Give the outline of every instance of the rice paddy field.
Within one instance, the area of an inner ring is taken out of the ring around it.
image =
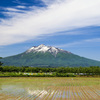
[[[99,76],[98,78],[79,77],[72,78],[60,77],[24,77],[20,78],[16,77],[17,78],[11,77],[12,78],[8,77],[10,78],[0,78],[0,100],[100,100],[100,80]]]

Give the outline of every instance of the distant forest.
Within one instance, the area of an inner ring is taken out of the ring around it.
[[[100,67],[96,66],[86,67],[65,67],[51,68],[46,68],[32,67],[22,67],[8,66],[0,66],[0,72],[25,72],[40,73],[46,73],[50,72],[65,73],[92,73],[96,75],[100,75]]]
[[[4,63],[0,62],[0,70],[1,74],[3,72],[15,72],[19,73],[17,72],[27,73],[25,72],[30,73],[56,73],[57,76],[59,74],[60,76],[62,72],[63,74],[66,73],[74,73],[75,74],[76,72],[77,75],[81,73],[85,73],[84,76],[85,74],[88,75],[100,75],[100,67],[98,66],[83,67],[62,67],[52,68],[48,67],[50,68],[43,67],[45,68],[41,67],[43,68],[39,67],[32,67],[24,66],[20,67],[12,66],[2,66],[2,64]]]

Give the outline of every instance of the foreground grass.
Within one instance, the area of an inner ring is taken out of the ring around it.
[[[81,77],[79,76],[84,77],[100,77],[100,75],[88,74],[84,75],[84,73],[81,75],[80,75],[73,73],[63,73],[51,72],[45,73],[41,73],[37,72],[39,73],[35,73],[27,72],[28,73],[22,72],[0,72],[0,77]],[[81,73],[80,72],[80,74],[81,74]]]
[[[67,100],[65,99],[72,100],[99,100],[100,94],[100,78],[96,78],[90,77],[92,78],[78,77],[71,78],[61,77],[18,77],[20,78],[14,77],[10,77],[8,78],[0,78],[0,95],[3,95],[1,96],[0,97],[3,98],[5,100],[12,98],[14,99],[12,100],[34,100],[38,99],[45,100]],[[1,98],[0,100],[2,100]],[[8,98],[5,98],[6,97]]]
[[[22,72],[0,72],[0,77],[75,77],[77,76],[73,74],[75,73],[60,73],[52,72],[54,73],[51,72],[45,73],[41,73],[37,72],[39,73],[35,73],[27,72],[28,73]]]
[[[44,86],[47,85],[49,86],[49,84],[53,86],[80,86],[95,85],[100,85],[100,79],[98,76],[97,78],[95,77],[96,78],[90,77],[92,78],[88,77],[87,78],[83,77],[77,77],[73,78],[59,77],[22,77],[16,78],[18,77],[13,78],[15,77],[11,77],[9,78],[0,78],[0,82],[4,83],[2,84],[12,83],[12,84],[16,82],[17,83],[22,83],[27,84],[31,82],[34,86],[34,84],[39,84],[40,86],[40,84]]]

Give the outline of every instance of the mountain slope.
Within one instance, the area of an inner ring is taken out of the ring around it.
[[[14,56],[4,58],[0,60],[1,61],[5,64],[3,65],[7,65],[22,66],[26,66],[45,67],[49,66],[53,67],[64,66],[69,66],[74,67],[81,66],[85,67],[83,66],[100,66],[100,62],[98,61],[92,60],[82,57],[81,57],[77,55],[73,54],[70,52],[57,48],[49,46],[41,45],[39,46],[35,46],[29,49],[25,52]]]

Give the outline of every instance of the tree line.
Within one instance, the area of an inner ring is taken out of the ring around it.
[[[83,67],[64,67],[52,68],[48,68],[34,67],[26,67],[28,66],[24,67],[22,65],[22,67],[8,66],[0,66],[0,72],[24,72],[39,73],[49,73],[53,72],[60,73],[90,73],[91,75],[91,73],[95,75],[100,75],[100,67],[98,66]]]

